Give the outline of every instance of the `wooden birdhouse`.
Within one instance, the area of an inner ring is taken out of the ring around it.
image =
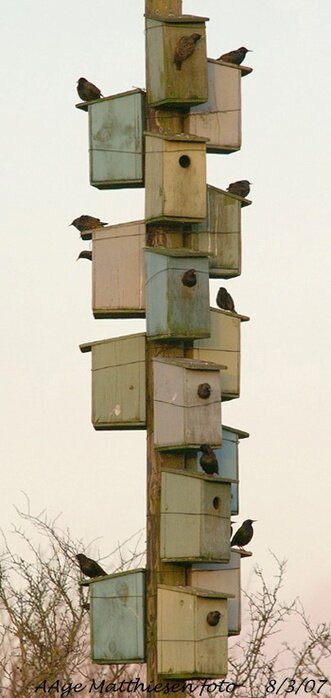
[[[227,606],[229,594],[204,590],[191,587],[173,587],[159,584],[157,597],[158,613],[157,656],[158,666],[158,673],[162,676],[172,678],[216,678],[225,677],[228,671],[227,662],[227,650],[228,620]]]
[[[227,64],[208,58],[208,101],[198,106],[192,106],[184,120],[184,131],[188,133],[207,138],[207,153],[229,153],[237,151],[241,148],[242,141],[241,124],[241,77],[251,72],[251,68],[231,64]]]
[[[145,137],[145,216],[146,222],[168,221],[173,222],[198,222],[206,218],[206,139],[187,135],[164,135],[153,133],[147,133]]]
[[[251,201],[212,186],[207,185],[207,217],[204,222],[194,224],[190,232],[185,234],[185,245],[192,250],[209,256],[210,269],[209,273],[211,278],[231,278],[241,275],[241,208],[251,204]]]
[[[145,659],[145,569],[139,569],[84,581],[83,585],[89,587],[90,595],[90,616],[91,660],[100,664],[135,663],[143,663]]]
[[[210,476],[178,470],[163,470],[161,474],[161,519],[160,552],[162,561],[187,562],[209,560],[227,562],[230,558],[230,481],[221,481]]]
[[[207,18],[185,15],[173,17],[147,16],[146,21],[147,92],[147,101],[150,106],[157,107],[178,109],[205,102],[208,98],[208,87],[205,26]],[[178,57],[184,58],[182,62],[178,61]],[[196,35],[200,35],[199,39]]]
[[[209,278],[208,257],[181,249],[145,248],[145,294],[147,329],[147,338],[152,339],[178,339],[189,340],[199,337],[208,337],[210,333],[209,302]]]
[[[90,181],[91,185],[101,189],[111,189],[144,186],[143,154],[144,150],[144,106],[145,94],[143,90],[136,89],[111,96],[91,102],[84,102],[76,106],[89,112],[89,139]]]
[[[185,350],[185,355],[196,360],[211,361],[227,367],[226,371],[222,372],[222,400],[228,400],[239,397],[240,393],[240,344],[241,322],[250,320],[247,316],[240,315],[229,311],[214,308],[210,308],[211,333],[209,338],[194,341],[193,348],[189,347]]]
[[[144,280],[143,251],[145,243],[145,226],[144,221],[132,222],[100,228],[92,232],[92,298],[93,314],[95,318],[123,318],[144,317],[145,313],[144,298]]]
[[[221,375],[220,367],[215,364],[206,362],[180,358],[169,359],[158,357],[153,360],[154,392],[154,440],[156,448],[168,450],[186,449],[190,447],[196,448],[203,443],[214,445],[221,445]]]
[[[92,352],[92,424],[96,430],[133,429],[144,429],[146,425],[145,402],[145,334],[135,334],[126,336],[96,341],[79,345],[82,352]]]
[[[249,434],[243,431],[222,425],[221,429],[222,437],[222,445],[214,448],[213,450],[218,462],[219,472],[216,477],[222,479],[231,480],[231,516],[239,514],[239,443],[242,438],[247,438]],[[197,452],[188,452],[185,457],[185,468],[190,472],[197,472],[202,474],[204,472],[199,463],[202,453],[200,450]]]
[[[188,570],[188,583],[194,587],[204,588],[215,592],[232,594],[234,598],[229,598],[228,603],[228,635],[230,636],[239,634],[241,630],[241,558],[251,556],[251,552],[231,550],[231,557],[229,562],[225,564],[211,563],[194,563],[192,567]]]

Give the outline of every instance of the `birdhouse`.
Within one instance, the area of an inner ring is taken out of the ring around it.
[[[210,333],[209,302],[209,276],[208,257],[181,249],[145,248],[145,294],[147,329],[147,338],[152,339],[177,339],[189,340],[199,337],[208,337]]]
[[[208,58],[208,101],[198,106],[192,106],[184,120],[184,132],[207,138],[207,153],[229,153],[237,151],[241,148],[242,139],[241,128],[241,77],[253,71],[250,68],[232,64],[227,64]]]
[[[227,370],[222,373],[222,400],[228,400],[239,397],[240,393],[240,338],[241,322],[250,320],[247,316],[240,315],[236,313],[211,307],[210,312],[211,333],[209,338],[194,341],[193,348],[188,347],[185,351],[186,356],[197,360],[212,361],[227,367]],[[210,443],[204,439],[204,443]]]
[[[205,102],[208,98],[208,86],[205,25],[207,18],[185,15],[173,17],[147,16],[146,21],[147,90],[147,101],[150,106],[158,106],[178,109]]]
[[[220,367],[215,364],[196,360],[179,358],[166,359],[159,356],[153,360],[154,392],[154,440],[156,448],[167,450],[177,450],[191,448],[196,448],[203,443],[214,445],[221,445],[221,375]]]
[[[145,243],[145,225],[143,220],[100,228],[92,232],[92,296],[93,314],[95,318],[124,318],[145,317],[144,296],[143,250]]]
[[[111,189],[144,186],[143,160],[144,108],[145,94],[143,90],[135,89],[130,91],[114,95],[92,102],[83,102],[76,107],[88,111],[89,122],[90,184],[100,189]]]
[[[227,662],[227,646],[228,624],[227,606],[229,594],[182,586],[174,587],[159,584],[157,597],[158,615],[157,654],[158,672],[161,676],[172,678],[216,678],[225,677],[228,671]]]
[[[146,425],[145,404],[145,334],[135,334],[126,336],[96,341],[79,345],[82,352],[92,352],[92,424],[96,430],[133,429],[144,429]]]
[[[228,599],[228,635],[230,636],[239,634],[241,630],[241,558],[251,556],[251,552],[235,550],[231,550],[231,557],[229,562],[225,564],[211,563],[195,563],[188,571],[188,583],[194,587],[204,588],[214,592],[227,593],[231,593],[234,597]]]
[[[245,198],[236,196],[218,188],[207,185],[207,217],[204,222],[194,224],[190,232],[185,234],[185,245],[194,251],[204,254],[208,254],[210,267],[209,274],[211,278],[231,278],[241,275],[241,208],[252,203]]]
[[[204,138],[186,135],[162,135],[154,133],[148,133],[145,137],[145,216],[146,222],[168,221],[173,222],[198,222],[206,218],[206,144]]]
[[[178,470],[162,470],[161,477],[161,513],[160,556],[163,561],[188,562],[208,560],[227,562],[230,558],[230,481],[221,481],[210,476]]]
[[[213,450],[218,462],[219,472],[216,477],[222,479],[231,480],[231,516],[239,514],[239,443],[242,438],[247,438],[249,434],[243,431],[222,425],[221,429],[222,439],[222,445],[214,448]],[[197,452],[187,452],[185,459],[185,468],[190,472],[197,472],[202,474],[204,471],[199,462],[202,453],[200,450]]]
[[[90,614],[91,660],[99,664],[130,663],[143,663],[145,659],[145,569],[139,569],[84,581],[83,586],[88,585],[90,593]]]

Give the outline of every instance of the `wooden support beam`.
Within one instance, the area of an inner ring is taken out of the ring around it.
[[[165,16],[177,16],[182,14],[182,0],[145,0],[145,14]]]

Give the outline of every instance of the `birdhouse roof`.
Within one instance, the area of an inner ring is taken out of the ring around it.
[[[146,91],[141,88],[135,88],[135,89],[111,95],[94,100],[79,103],[75,105],[77,109],[82,109],[80,110],[88,111],[88,107],[93,104],[107,101],[120,98],[126,96],[140,93],[145,95]]]
[[[162,472],[170,473],[172,475],[178,475],[186,477],[193,478],[210,482],[217,483],[229,483],[227,484],[237,483],[237,480],[223,477],[215,475],[208,475],[204,473],[192,471],[178,469],[168,468],[162,468]],[[199,450],[199,447],[196,448]]]
[[[219,592],[203,589],[196,587],[176,586],[172,586],[160,584],[157,589],[162,589],[176,592],[185,593],[199,597],[205,598],[216,599],[223,599],[234,598],[236,595],[222,592]]]
[[[244,207],[252,204],[252,201],[247,199],[248,198],[241,197],[225,190],[216,187],[208,184],[207,187],[208,191],[210,189],[222,194],[226,195],[226,196],[240,201],[242,207]]]
[[[208,17],[204,17],[192,15],[167,16],[149,14],[145,14],[146,19],[157,21],[161,23],[172,24],[186,24],[203,23],[210,20]]]
[[[251,319],[247,316],[245,316],[238,313],[227,310],[212,307],[210,310],[214,313],[220,313],[226,316],[231,316],[235,318],[237,318],[242,321],[248,321]]]
[[[80,344],[79,347],[82,353],[90,352],[93,346],[99,345],[126,339],[142,337],[146,337],[146,333],[138,333],[134,334],[126,335],[123,336],[110,338],[101,340],[97,340],[93,342],[89,342]]]
[[[231,432],[237,434],[239,438],[246,438],[250,436],[250,435],[248,432],[244,431],[234,428],[227,426],[223,424],[222,427],[222,429],[226,429],[226,430]]]
[[[153,132],[146,131],[144,134],[146,136],[157,138],[168,141],[176,142],[197,143],[205,143],[209,141],[209,138],[197,136],[189,134],[169,134]]]
[[[174,365],[189,370],[205,370],[218,371],[221,369],[226,369],[227,367],[211,362],[204,361],[200,360],[176,357],[168,358],[158,357],[153,359],[153,362],[156,362]]]
[[[120,572],[118,572],[100,577],[93,578],[80,581],[80,586],[88,586],[92,584],[98,583],[98,584],[113,578],[117,578],[134,574],[143,573],[145,574],[146,570],[145,568],[137,568],[137,569]]]
[[[239,65],[218,60],[217,59],[207,58],[207,61],[214,64],[223,65],[227,67],[232,68],[241,72],[241,77],[243,77],[253,72],[252,68],[247,66]]]
[[[144,249],[145,251],[169,257],[180,258],[206,258],[209,256],[205,253],[202,253],[198,251],[192,251],[186,248],[177,248],[171,249],[160,247],[145,247]]]

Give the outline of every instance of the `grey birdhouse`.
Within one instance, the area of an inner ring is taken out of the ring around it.
[[[251,552],[231,550],[231,557],[229,562],[225,564],[211,563],[195,563],[188,571],[188,583],[193,586],[207,589],[215,592],[228,593],[232,594],[234,598],[229,598],[228,603],[228,635],[230,636],[239,634],[241,630],[241,558],[252,556]]]
[[[227,607],[229,594],[209,591],[192,587],[159,585],[157,598],[158,614],[157,654],[158,672],[161,676],[172,678],[216,678],[225,677],[228,671],[227,662],[227,652],[228,618]],[[216,615],[216,624],[210,624]]]
[[[147,101],[150,106],[170,107],[176,109],[205,102],[208,98],[208,87],[205,26],[206,17],[182,16],[173,17],[147,16],[146,21],[147,90]],[[179,62],[175,59],[180,52],[184,60]],[[195,42],[192,35],[200,34],[200,38]]]
[[[177,358],[167,359],[159,357],[153,360],[154,392],[154,436],[155,446],[160,449],[170,450],[186,449],[190,447],[196,448],[203,443],[214,445],[221,445],[221,369],[216,364],[188,359]]]
[[[149,133],[145,137],[145,216],[146,222],[166,221],[171,222],[198,222],[206,218],[206,146],[205,139],[187,135],[164,135]]]
[[[228,400],[239,397],[240,393],[240,357],[241,351],[240,344],[241,322],[250,320],[247,316],[240,315],[229,311],[219,309],[211,308],[210,313],[211,332],[209,338],[194,341],[193,348],[189,347],[185,350],[185,355],[196,360],[211,361],[227,367],[227,370],[222,373],[222,400]]]
[[[213,448],[213,450],[218,462],[219,472],[216,477],[222,479],[231,480],[231,516],[239,514],[239,444],[240,440],[249,436],[249,433],[223,425],[221,426],[222,441],[222,445]],[[199,463],[202,451],[190,452],[186,454],[185,461],[185,468],[190,472],[197,472],[202,474],[204,472]]]
[[[241,208],[251,204],[251,201],[212,186],[207,185],[207,217],[204,222],[193,225],[191,232],[185,235],[185,245],[192,250],[209,256],[210,269],[209,273],[211,278],[231,278],[241,275]]]
[[[184,119],[184,126],[185,132],[207,138],[207,153],[229,153],[240,150],[242,144],[241,121],[241,77],[250,73],[253,69],[237,65],[227,64],[208,58],[208,101],[201,105],[192,107]]]
[[[230,481],[221,481],[210,476],[176,470],[163,470],[161,474],[161,515],[160,556],[163,561],[185,562],[202,561],[211,561],[228,562],[230,557]]]
[[[144,294],[143,250],[145,243],[145,225],[143,220],[100,228],[92,232],[92,301],[94,318],[124,318],[145,317]]]
[[[144,108],[145,92],[138,89],[114,95],[92,102],[84,102],[76,106],[89,112],[89,139],[90,181],[91,185],[101,189],[111,189],[144,186],[143,158],[144,144]]]
[[[92,661],[100,664],[143,663],[145,659],[145,569],[138,569],[132,571],[124,572],[84,581],[83,585],[89,587],[90,595],[90,615],[91,657]]]
[[[199,337],[208,337],[210,333],[209,302],[209,278],[208,257],[181,249],[145,248],[145,294],[147,329],[147,335],[149,339],[178,339],[189,340]]]
[[[96,430],[129,429],[144,429],[146,425],[145,400],[145,334],[135,334],[126,336],[87,343],[80,345],[81,352],[92,352],[92,424]]]

